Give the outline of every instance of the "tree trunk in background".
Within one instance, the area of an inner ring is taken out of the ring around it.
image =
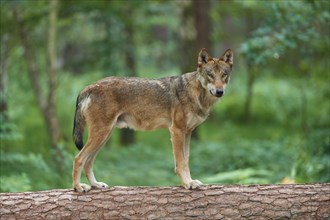
[[[19,34],[19,38],[24,49],[24,57],[27,64],[28,72],[29,77],[34,94],[37,100],[38,107],[42,114],[46,125],[51,146],[52,154],[58,170],[59,172],[63,171],[62,160],[62,153],[58,145],[60,134],[59,124],[56,112],[56,101],[55,97],[56,85],[56,39],[57,17],[58,0],[50,0],[50,6],[49,17],[47,55],[48,79],[48,96],[45,96],[42,91],[40,80],[41,73],[37,66],[36,58],[33,53],[29,39],[28,33],[26,30],[24,22],[21,16],[21,12],[18,7],[13,8],[13,15],[17,25]]]
[[[330,184],[324,184],[288,185],[252,185],[248,186],[240,185],[206,185],[197,190],[186,190],[181,187],[114,187],[104,190],[94,190],[88,193],[76,193],[71,190],[58,190],[22,193],[2,193],[0,197],[0,219],[7,219],[238,219],[330,219]]]
[[[195,68],[197,68],[197,53],[203,48],[206,48],[211,54],[212,50],[212,47],[210,39],[210,20],[209,16],[210,8],[210,0],[193,0],[193,7],[195,23],[195,27],[197,34],[196,38],[197,48],[198,52],[196,53],[195,54]],[[197,129],[195,129],[192,133],[192,137],[193,139],[198,140],[199,138]]]
[[[55,98],[56,90],[57,78],[56,74],[57,60],[56,46],[57,24],[57,20],[58,0],[50,0],[49,24],[48,35],[47,55],[48,75],[48,102],[45,114],[47,123],[48,131],[49,135],[51,139],[51,143],[52,147],[55,151],[56,156],[60,157],[61,155],[60,149],[57,147],[60,137],[59,124],[57,115],[56,110],[56,96]]]
[[[14,7],[13,9],[13,13],[16,24],[18,29],[19,39],[21,43],[24,50],[24,58],[27,64],[29,79],[39,108],[42,113],[44,113],[46,109],[46,100],[43,96],[39,78],[40,72],[37,67],[36,60],[36,59],[33,52],[32,51],[30,43],[28,40],[28,36],[27,31],[26,31],[24,22],[21,17],[21,12],[18,7]]]
[[[179,62],[181,73],[183,74],[197,70],[197,65],[198,49],[196,46],[196,33],[194,20],[193,15],[192,1],[180,1],[181,6],[180,27],[179,32],[180,42],[178,47],[181,53],[179,57]]]
[[[194,9],[193,11],[192,1],[181,1],[180,3],[182,9],[180,19],[179,42],[179,51],[181,52],[180,57],[179,63],[180,69],[182,74],[195,71],[197,68],[197,60],[199,49],[196,45],[196,26],[193,15],[195,14]],[[198,132],[196,127],[192,134],[192,139],[198,139]]]
[[[9,50],[9,36],[8,34],[4,34],[1,38],[1,43],[0,41],[1,46],[0,57],[0,133],[6,133],[11,131],[7,130],[8,128],[3,127],[8,121],[8,117],[7,113],[8,109],[7,98],[7,90],[8,78],[7,65]]]
[[[252,116],[251,115],[252,102],[253,94],[253,88],[255,81],[255,74],[253,66],[248,60],[247,62],[247,79],[246,96],[244,106],[244,119],[246,122],[250,121]]]
[[[125,55],[126,71],[127,71],[126,75],[132,77],[137,76],[136,64],[135,59],[134,37],[134,19],[132,7],[131,5],[127,4],[125,7],[125,12],[128,16],[126,17],[124,30],[126,38],[126,42],[124,50]],[[120,141],[121,145],[126,146],[133,144],[135,141],[135,134],[134,130],[128,129],[122,129],[120,135]]]
[[[203,48],[207,48],[210,53],[212,52],[212,47],[210,39],[211,32],[210,31],[210,20],[209,16],[210,12],[210,0],[194,0],[193,3],[194,16],[195,22],[195,26],[197,34],[197,49],[199,50]]]
[[[180,35],[181,41],[180,45],[181,57],[181,72],[182,74],[194,71],[197,69],[197,57],[199,52],[202,48],[206,48],[210,51],[212,51],[210,39],[209,40],[210,32],[210,21],[209,17],[210,5],[210,0],[195,0],[193,1],[188,1],[182,2],[182,10],[180,22],[181,22],[181,28]],[[192,134],[193,139],[198,139],[198,131],[199,130],[195,129]]]
[[[246,95],[243,110],[243,119],[246,123],[247,122],[251,121],[252,115],[252,110],[253,90],[255,82],[255,70],[254,66],[255,66],[251,60],[247,59],[246,62],[247,71],[246,90]],[[245,27],[244,31],[246,32],[245,35],[250,35],[252,32],[256,27],[255,23],[256,19],[254,14],[252,10],[248,9],[246,10],[245,11]]]

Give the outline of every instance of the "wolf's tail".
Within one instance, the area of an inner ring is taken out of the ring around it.
[[[85,125],[86,124],[84,116],[82,115],[80,101],[80,96],[78,95],[76,103],[76,109],[74,118],[73,131],[73,139],[76,146],[80,151],[82,149],[84,145],[83,140],[83,136]]]

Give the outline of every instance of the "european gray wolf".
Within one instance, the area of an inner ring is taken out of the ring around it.
[[[81,91],[77,99],[74,121],[73,136],[75,144],[80,151],[74,160],[72,176],[74,189],[79,192],[88,192],[92,187],[99,188],[108,188],[107,184],[97,181],[93,172],[93,164],[97,153],[110,136],[114,127],[140,130],[150,130],[160,128],[168,128],[170,132],[175,162],[175,171],[186,189],[196,189],[203,184],[198,180],[193,180],[190,175],[189,162],[190,140],[192,131],[208,117],[211,107],[225,94],[225,88],[229,81],[233,65],[233,52],[229,49],[219,58],[212,58],[205,48],[199,52],[197,70],[183,75],[156,79],[150,79],[123,77],[108,77],[86,87]],[[79,183],[83,167],[90,185]],[[83,135],[86,124],[88,128],[88,138],[87,143],[83,145]]]

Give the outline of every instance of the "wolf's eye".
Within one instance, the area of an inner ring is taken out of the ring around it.
[[[210,79],[214,79],[214,75],[211,73],[207,73],[207,75]]]
[[[223,74],[222,76],[222,80],[227,83],[229,82],[229,74]]]

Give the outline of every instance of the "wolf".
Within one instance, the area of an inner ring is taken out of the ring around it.
[[[77,98],[74,120],[73,137],[75,145],[80,151],[74,159],[72,173],[74,190],[80,192],[86,192],[92,188],[108,188],[107,184],[97,181],[93,172],[93,163],[98,152],[111,135],[113,128],[129,128],[137,130],[151,130],[161,128],[166,128],[170,131],[175,163],[175,172],[180,179],[183,187],[187,189],[194,189],[199,187],[203,184],[198,180],[193,180],[190,173],[189,164],[190,138],[193,130],[207,118],[213,105],[224,95],[226,86],[229,82],[233,66],[233,51],[228,48],[220,58],[212,58],[204,47],[198,54],[196,71],[177,76],[154,79],[148,79],[133,77],[108,77],[100,80],[84,88]],[[84,184],[79,181],[83,167],[90,185]],[[88,138],[86,144],[83,143],[83,133],[86,126],[88,127]]]

